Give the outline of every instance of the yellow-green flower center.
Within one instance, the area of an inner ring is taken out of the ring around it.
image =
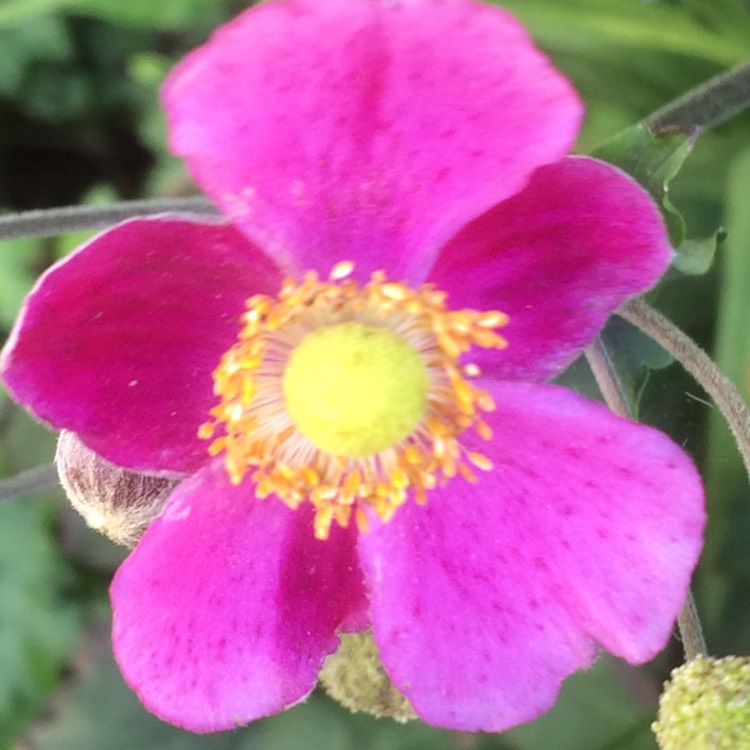
[[[400,336],[384,328],[353,322],[345,322],[310,333],[292,353],[284,373],[283,390],[288,411],[298,428],[319,448],[335,455],[360,458],[376,453],[395,444],[410,434],[424,414],[427,403],[429,379],[423,357]]]

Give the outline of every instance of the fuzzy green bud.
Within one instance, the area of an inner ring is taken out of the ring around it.
[[[731,657],[716,659],[700,656],[673,671],[660,700],[658,719],[652,726],[661,750],[750,750],[750,657]]]
[[[340,636],[340,646],[335,653],[327,657],[319,675],[320,682],[328,694],[343,706],[353,712],[364,712],[379,717],[389,717],[401,723],[418,718],[407,698],[396,689],[389,679],[383,668],[375,642],[370,631],[361,633],[345,634]]]

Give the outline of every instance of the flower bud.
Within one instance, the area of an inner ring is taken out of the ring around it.
[[[345,634],[340,636],[340,645],[335,653],[327,657],[319,675],[319,680],[328,694],[343,706],[353,712],[364,712],[379,717],[388,717],[402,723],[417,718],[409,700],[395,688],[384,671],[371,631],[361,633]]]
[[[673,671],[661,697],[658,719],[652,726],[661,750],[739,750],[747,747],[750,736],[750,657],[730,657],[719,659],[700,656]]]
[[[131,548],[135,546],[151,522],[161,511],[177,481],[138,473],[123,469],[111,463],[84,445],[74,432],[62,431],[57,445],[56,462],[59,478],[68,498],[73,506],[83,517],[90,527],[102,533],[117,543]]]

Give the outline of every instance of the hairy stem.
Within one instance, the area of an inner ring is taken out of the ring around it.
[[[638,299],[628,302],[616,312],[642,330],[674,356],[712,399],[729,426],[745,466],[747,473],[750,478],[750,413],[744,400],[735,386],[700,347],[663,315],[642,300]]]
[[[68,232],[105,228],[130,218],[167,213],[194,214],[204,216],[219,216],[218,209],[210,202],[203,198],[180,198],[178,199],[126,201],[102,206],[74,206],[51,209],[36,210],[0,216],[0,241],[25,237],[37,237],[52,236]]]
[[[10,478],[0,481],[0,501],[12,499],[22,495],[38,492],[56,486],[58,482],[57,472],[54,464],[46,464],[22,472]]]
[[[707,647],[695,601],[692,591],[689,591],[687,600],[681,612],[678,617],[678,627],[682,641],[684,652],[687,662],[701,655],[707,655]]]
[[[585,356],[591,369],[603,398],[612,412],[626,418],[632,418],[632,411],[629,405],[620,381],[610,357],[600,337],[595,340],[585,351]]]
[[[585,355],[603,397],[611,411],[625,418],[632,418],[632,411],[612,361],[599,336],[585,351]],[[678,628],[687,661],[701,654],[706,654],[707,650],[699,617],[692,592],[689,590],[687,599],[678,617]]]
[[[750,106],[750,63],[744,63],[714,77],[661,108],[645,119],[645,123],[655,133],[679,131],[689,135],[696,136],[723,123]]]

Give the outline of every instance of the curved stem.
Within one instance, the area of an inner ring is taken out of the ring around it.
[[[645,122],[654,133],[677,131],[694,136],[719,125],[750,106],[750,63],[744,63],[714,77],[661,108],[646,118]]]
[[[36,210],[0,216],[0,241],[25,237],[35,237],[52,236],[68,232],[104,228],[133,217],[170,213],[194,214],[204,216],[219,216],[219,211],[211,202],[203,198],[193,197],[173,199],[125,201],[103,206],[75,206]]]
[[[22,472],[8,479],[0,480],[0,501],[12,499],[22,495],[33,493],[53,487],[58,484],[57,472],[54,464],[46,464]]]
[[[604,399],[611,411],[625,418],[632,418],[632,412],[613,363],[599,336],[585,351],[586,358]],[[699,655],[708,653],[700,621],[692,591],[688,591],[688,597],[678,617],[677,624],[682,641],[686,659],[690,660]]]
[[[641,329],[674,356],[713,400],[728,424],[740,453],[749,477],[750,477],[750,412],[744,400],[735,386],[699,346],[683,332],[661,314],[642,300],[637,299],[629,302],[619,309],[616,313]]]
[[[609,355],[600,337],[595,340],[585,351],[585,356],[591,369],[604,400],[612,412],[626,418],[632,418],[632,411],[628,402],[616,371]]]

